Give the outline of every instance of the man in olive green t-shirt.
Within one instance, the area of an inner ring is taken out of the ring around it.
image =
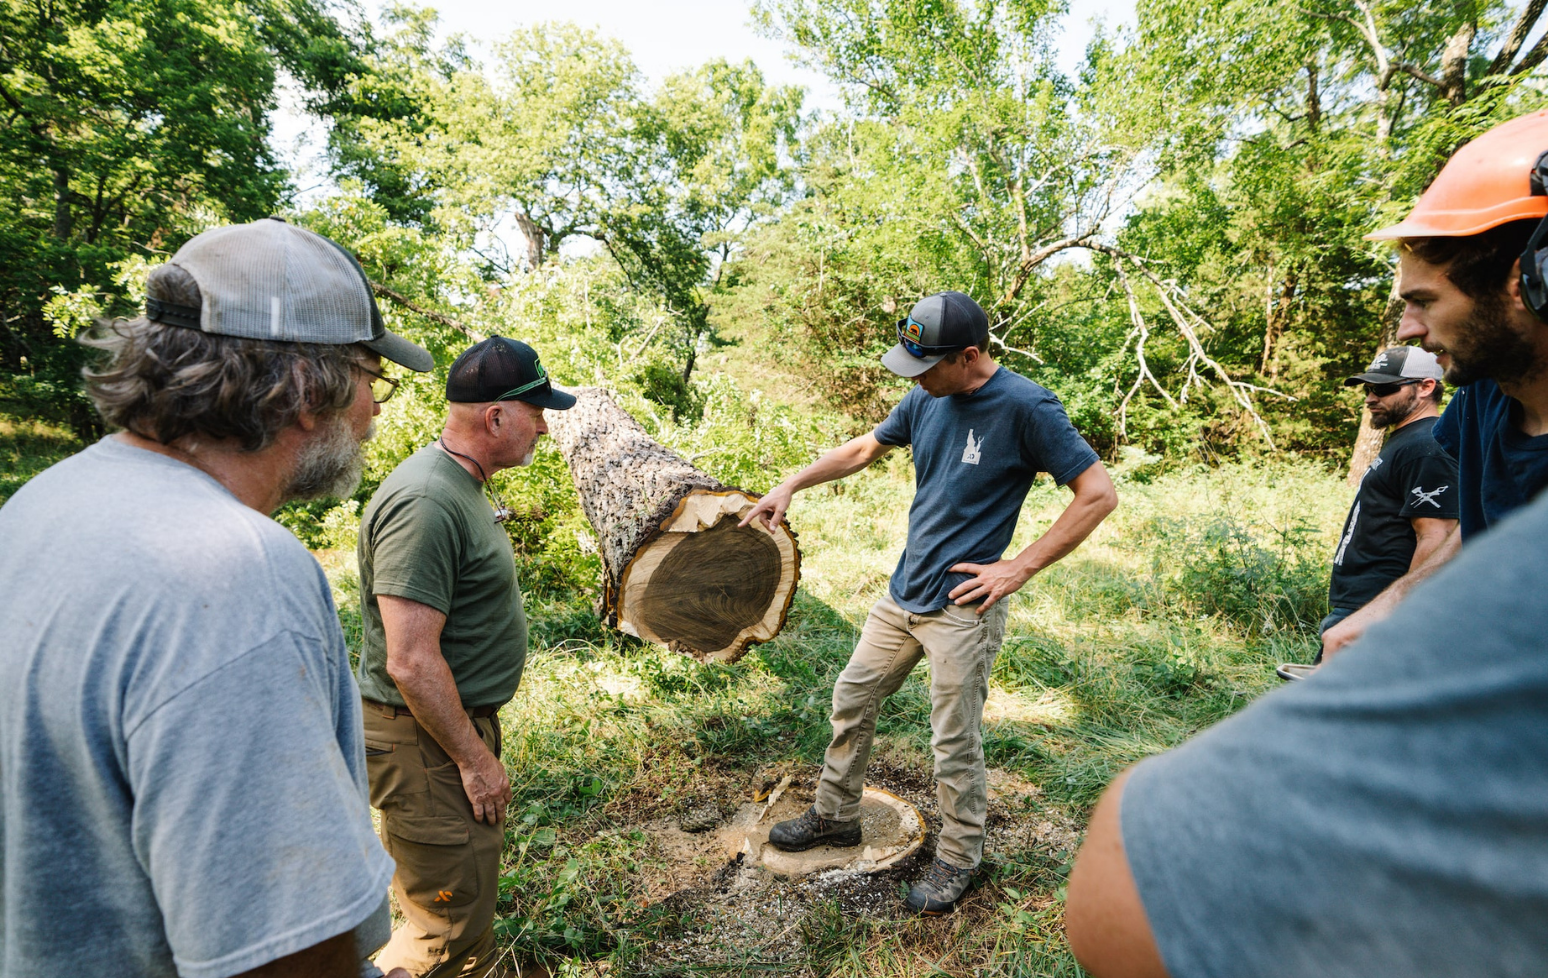
[[[464,352],[452,366],[447,381],[448,417],[442,436],[401,463],[380,486],[362,517],[358,547],[364,632],[358,678],[365,703],[365,736],[372,805],[382,810],[381,839],[398,866],[392,884],[405,920],[377,960],[381,968],[403,967],[418,978],[487,975],[497,959],[492,928],[509,780],[502,762],[498,710],[517,690],[526,654],[527,626],[509,538],[498,524],[510,515],[501,503],[493,510],[484,496],[490,474],[530,463],[537,439],[546,432],[542,409],[568,410],[575,397],[553,388],[533,349],[517,341],[493,336]]]

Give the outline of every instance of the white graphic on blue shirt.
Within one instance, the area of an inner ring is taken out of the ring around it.
[[[1449,485],[1444,485],[1426,493],[1421,487],[1413,487],[1410,492],[1416,497],[1414,505],[1428,504],[1438,509],[1442,508],[1440,503],[1435,498],[1449,489]]]
[[[969,429],[967,440],[963,453],[961,461],[966,464],[978,465],[981,457],[982,438],[975,440],[973,434],[973,429]]]

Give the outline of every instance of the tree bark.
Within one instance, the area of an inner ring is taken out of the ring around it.
[[[771,640],[784,625],[799,577],[800,554],[795,535],[783,519],[772,534],[756,526],[736,527],[759,496],[724,485],[659,444],[601,388],[579,388],[573,409],[546,412],[550,432],[570,467],[586,517],[596,532],[604,576],[599,612],[609,626],[704,661],[735,662],[751,644]]]
[[[517,212],[514,218],[526,244],[526,257],[529,270],[535,270],[541,265],[545,255],[546,233],[527,213]]]
[[[57,166],[54,171],[55,195],[55,211],[53,233],[57,240],[63,241],[69,238],[73,229],[73,214],[72,210],[73,196],[69,180],[69,172],[62,166]]]

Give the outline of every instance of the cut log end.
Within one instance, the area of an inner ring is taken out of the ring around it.
[[[620,579],[617,619],[619,629],[706,661],[735,662],[751,644],[771,639],[783,625],[799,579],[799,551],[792,531],[782,522],[772,533],[756,525],[737,527],[756,499],[739,491],[698,490],[687,494],[651,538],[638,548]]]

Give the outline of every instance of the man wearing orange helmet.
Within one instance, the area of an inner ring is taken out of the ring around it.
[[[1415,585],[1456,555],[1460,546],[1531,500],[1548,482],[1548,292],[1543,268],[1548,258],[1548,112],[1539,112],[1496,127],[1457,151],[1405,220],[1367,236],[1371,240],[1395,240],[1399,250],[1399,293],[1405,304],[1398,336],[1435,353],[1448,381],[1460,388],[1433,431],[1436,441],[1458,461],[1460,521],[1456,530],[1424,563],[1393,583],[1374,600],[1324,633],[1324,656],[1331,656],[1388,615]]]
[[[1548,567],[1548,498],[1530,502],[1548,476],[1548,295],[1541,276],[1548,230],[1548,112],[1499,126],[1456,154],[1406,221],[1373,237],[1400,241],[1401,293],[1407,304],[1400,335],[1423,342],[1462,388],[1435,433],[1459,458],[1463,550],[1370,630],[1357,651],[1266,697],[1174,750],[1145,760],[1117,778],[1098,805],[1070,878],[1065,913],[1071,948],[1094,978],[1366,976],[1541,975],[1548,957],[1548,657],[1541,652],[1548,614],[1538,591]]]

